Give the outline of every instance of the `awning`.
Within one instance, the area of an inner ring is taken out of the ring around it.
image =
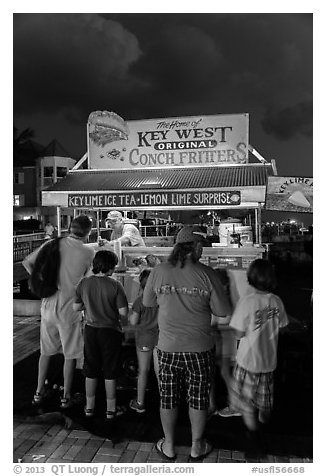
[[[52,205],[76,208],[115,209],[131,210],[152,209],[156,210],[197,208],[201,209],[238,208],[255,208],[265,201],[266,188],[268,176],[274,175],[272,164],[250,164],[240,165],[234,165],[209,167],[133,170],[78,170],[70,171],[68,175],[60,181],[42,192],[42,205]]]

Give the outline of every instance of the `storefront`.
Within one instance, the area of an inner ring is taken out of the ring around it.
[[[126,122],[114,113],[98,111],[90,115],[88,125],[88,138],[87,169],[81,169],[82,161],[62,180],[42,193],[42,204],[48,206],[56,205],[59,217],[61,207],[68,207],[77,213],[81,210],[90,210],[96,214],[98,230],[100,210],[142,211],[179,210],[206,211],[245,210],[253,212],[252,238],[243,243],[235,244],[226,240],[216,246],[204,249],[203,260],[212,267],[221,267],[233,270],[245,270],[250,262],[263,254],[264,249],[261,245],[261,210],[265,202],[268,177],[275,174],[275,164],[265,162],[249,163],[248,124],[248,114],[158,119]],[[153,254],[163,259],[169,254],[172,246],[148,246],[144,248],[123,247],[123,262],[128,265],[126,271],[135,274],[132,264],[135,258]],[[238,224],[233,223],[233,231]]]

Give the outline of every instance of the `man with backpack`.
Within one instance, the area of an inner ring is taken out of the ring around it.
[[[40,355],[38,371],[38,379],[37,388],[33,400],[34,404],[40,405],[44,399],[45,385],[51,357],[56,354],[63,353],[64,357],[63,375],[64,379],[64,391],[61,400],[61,408],[66,409],[72,405],[71,392],[74,372],[76,365],[76,360],[83,357],[82,317],[80,312],[72,310],[75,296],[75,290],[79,281],[89,271],[95,253],[93,249],[85,246],[92,226],[91,220],[85,215],[80,215],[71,221],[70,234],[66,237],[49,241],[37,250],[25,258],[23,262],[25,268],[31,275],[31,282],[34,287],[34,292],[42,297],[41,310],[40,343]],[[56,273],[57,275],[56,285],[53,289],[53,283],[46,282]],[[58,268],[58,259],[61,264]],[[39,282],[43,286],[38,286]]]

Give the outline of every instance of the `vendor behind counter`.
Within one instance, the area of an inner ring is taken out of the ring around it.
[[[140,234],[140,233],[136,226],[130,223],[125,223],[121,212],[117,211],[110,211],[107,216],[106,220],[109,224],[112,230],[110,241],[100,238],[99,241],[99,245],[101,246],[105,244],[113,244],[118,241],[120,242],[122,246],[146,246],[144,241]]]

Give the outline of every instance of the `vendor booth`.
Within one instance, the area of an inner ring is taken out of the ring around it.
[[[202,261],[215,268],[225,268],[229,271],[230,281],[235,271],[240,272],[237,276],[237,284],[233,289],[235,294],[245,286],[244,272],[252,260],[263,255],[264,249],[261,244],[261,209],[265,202],[266,188],[268,177],[276,174],[275,164],[261,160],[257,163],[249,163],[249,152],[255,152],[248,142],[249,116],[242,114],[156,119],[126,122],[116,114],[106,111],[96,111],[90,115],[87,126],[88,136],[88,151],[64,179],[42,192],[42,205],[56,206],[58,213],[58,230],[60,234],[60,208],[65,207],[73,209],[75,215],[81,211],[92,210],[98,219],[97,227],[100,234],[99,219],[102,210],[141,211],[160,211],[187,210],[198,211],[198,215],[204,211],[250,211],[254,217],[254,221],[245,223],[231,217],[219,223],[219,242],[203,249]],[[123,282],[130,302],[134,299],[137,289],[128,283],[135,282],[139,273],[136,259],[152,254],[163,261],[170,253],[173,242],[167,241],[168,246],[156,246],[136,247],[122,247],[120,266],[121,273],[116,274]],[[98,244],[89,244],[98,250]]]

